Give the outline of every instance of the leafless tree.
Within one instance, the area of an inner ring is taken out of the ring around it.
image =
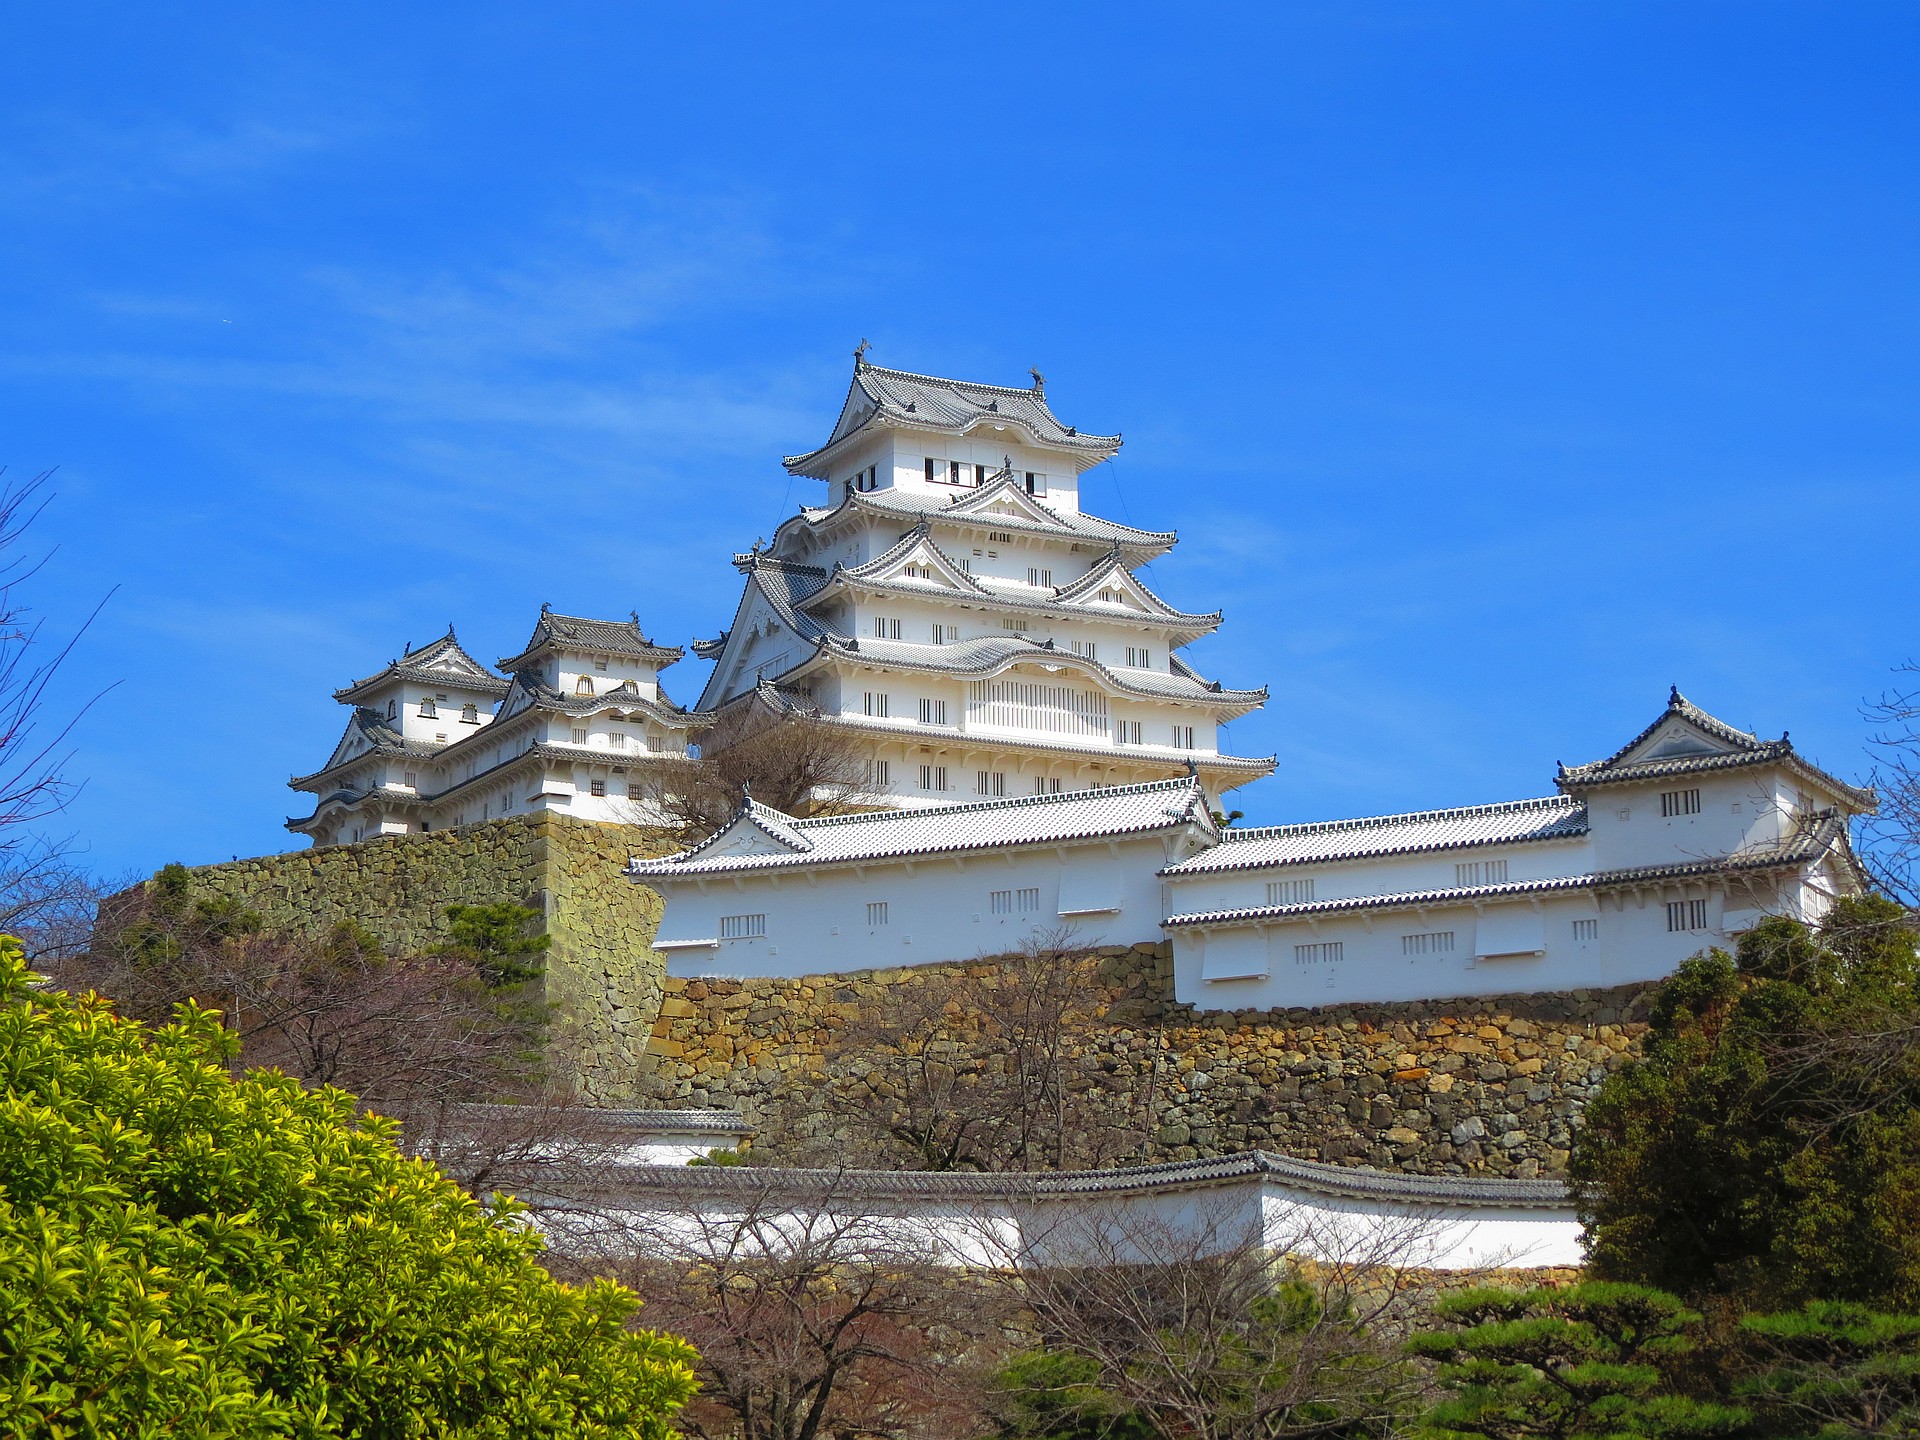
[[[1876,728],[1871,743],[1876,759],[1873,780],[1880,799],[1879,812],[1866,823],[1867,860],[1885,889],[1911,906],[1920,895],[1920,679],[1920,662],[1909,662],[1895,670],[1903,679],[1866,707],[1867,718]]]
[[[936,1170],[1033,1171],[1110,1165],[1144,1150],[1152,1051],[1135,1055],[1122,1048],[1097,1023],[1106,997],[1098,977],[1100,958],[1065,930],[1030,938],[1016,954],[997,960],[909,975],[840,1034],[829,1058],[844,1083],[791,1102],[836,1109],[836,1148],[860,1162],[884,1167]]]
[[[41,837],[0,848],[0,932],[20,938],[30,959],[43,968],[61,963],[87,948],[99,900],[123,884],[103,884],[80,862],[75,846],[65,840]]]
[[[623,1225],[604,1212],[561,1225],[545,1214],[557,1251],[580,1273],[610,1273],[644,1295],[646,1323],[686,1337],[698,1349],[702,1393],[676,1421],[701,1440],[854,1440],[858,1437],[965,1437],[979,1434],[981,1386],[963,1355],[994,1330],[981,1288],[938,1262],[927,1233],[872,1211],[871,1205],[825,1181],[803,1192],[770,1181],[727,1186],[730,1193],[627,1217]]]
[[[1165,1440],[1289,1440],[1293,1437],[1382,1437],[1398,1434],[1427,1387],[1425,1378],[1403,1358],[1401,1344],[1409,1325],[1431,1299],[1437,1277],[1428,1267],[1439,1221],[1298,1213],[1279,1227],[1226,1203],[1200,1201],[1171,1216],[1150,1206],[1086,1208],[1024,1233],[1020,1252],[993,1273],[1017,1291],[1041,1347],[1082,1360],[1098,1386]]]
[[[75,789],[64,773],[65,747],[74,725],[88,707],[84,704],[60,723],[49,725],[44,716],[49,687],[94,616],[90,617],[63,643],[51,649],[43,637],[42,624],[20,597],[20,588],[37,574],[46,557],[27,550],[27,532],[48,501],[49,472],[21,484],[0,483],[0,851],[31,843],[22,827],[61,810]]]
[[[752,698],[722,712],[698,737],[699,755],[682,764],[645,766],[635,771],[641,793],[634,807],[635,823],[655,817],[689,841],[705,837],[731,820],[748,794],[761,803],[796,817],[873,807],[883,803],[869,750],[854,732],[804,711],[776,715]]]

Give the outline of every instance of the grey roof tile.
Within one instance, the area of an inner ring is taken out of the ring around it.
[[[1496,844],[1578,838],[1589,830],[1586,806],[1572,797],[1555,796],[1496,804],[1329,822],[1306,823],[1225,831],[1221,845],[1161,872],[1174,877],[1225,871],[1317,863]]]

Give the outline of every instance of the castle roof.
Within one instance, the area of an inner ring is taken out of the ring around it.
[[[1586,805],[1571,797],[1556,796],[1485,805],[1328,822],[1317,822],[1225,831],[1219,845],[1161,872],[1173,877],[1535,841],[1579,838],[1589,832]]]
[[[900,428],[963,435],[984,427],[1014,429],[1038,446],[1079,453],[1091,464],[1117,453],[1122,437],[1084,434],[1060,421],[1049,408],[1041,380],[1026,388],[994,386],[877,367],[859,357],[842,410],[827,441],[815,450],[784,458],[790,473],[830,479],[831,454],[850,439],[878,428]]]
[[[1213,832],[1204,792],[1196,778],[1181,778],[1108,788],[929,807],[798,819],[749,799],[729,824],[691,849],[664,858],[633,861],[626,873],[637,881],[786,869],[803,865],[868,862],[895,858],[1134,835],[1194,824]]]
[[[356,707],[327,762],[314,772],[288,780],[289,788],[306,789],[343,765],[386,755],[400,755],[425,758],[439,754],[445,747],[406,738],[400,730],[389,724],[381,713],[366,707]]]
[[[1848,866],[1856,865],[1848,845],[1846,821],[1829,811],[1782,843],[1750,847],[1725,857],[1474,886],[1443,887],[1320,900],[1291,904],[1240,907],[1202,912],[1170,914],[1162,923],[1169,928],[1239,924],[1355,911],[1433,908],[1570,890],[1612,890],[1682,881],[1798,868],[1835,851]],[[1180,867],[1172,867],[1161,874],[1174,873]],[[1204,860],[1212,851],[1194,858]]]
[[[496,661],[501,670],[512,673],[522,668],[538,654],[550,650],[600,653],[643,660],[663,668],[683,657],[684,649],[653,644],[642,632],[636,613],[628,622],[599,620],[555,614],[544,606],[531,637],[519,653]]]
[[[1787,735],[1766,742],[1715,717],[1691,703],[1674,686],[1666,710],[1632,740],[1604,760],[1574,767],[1560,766],[1555,785],[1573,796],[1604,785],[1663,780],[1769,764],[1781,765],[1828,792],[1834,798],[1861,811],[1877,808],[1877,796],[1871,789],[1851,785],[1799,756]]]
[[[497,698],[505,693],[507,682],[464,650],[458,642],[452,625],[444,636],[418,648],[409,650],[378,672],[335,691],[334,699],[346,703],[360,703],[397,681],[445,687],[470,694]]]
[[[1082,512],[1057,510],[1035,497],[1027,495],[1016,480],[1003,474],[998,480],[948,496],[914,489],[848,491],[835,506],[803,507],[796,516],[783,523],[781,531],[799,522],[816,527],[847,515],[868,515],[914,523],[925,520],[937,526],[963,528],[971,532],[994,530],[1120,547],[1134,565],[1164,553],[1177,543],[1177,532],[1150,532]]]

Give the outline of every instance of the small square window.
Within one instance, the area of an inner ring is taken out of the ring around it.
[[[594,779],[589,782],[590,794],[594,797],[606,797],[606,782],[602,779]]]

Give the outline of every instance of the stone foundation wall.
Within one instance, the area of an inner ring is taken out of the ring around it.
[[[1641,1037],[1648,988],[1267,1012],[1200,1013],[1172,1001],[1171,951],[1164,945],[1102,950],[1103,1014],[1084,1044],[1154,1079],[1151,1133],[1141,1137],[1144,1158],[1185,1159],[1263,1148],[1297,1157],[1415,1172],[1535,1177],[1561,1173],[1578,1109]],[[763,1131],[754,1148],[777,1159],[829,1137],[807,1133],[807,1116],[827,1111],[807,1098],[829,1088],[846,1104],[884,1103],[867,1084],[860,1054],[836,1051],[836,1040],[886,988],[919,984],[943,966],[790,980],[665,980],[665,999],[646,1048],[651,1068],[640,1084],[650,1103],[736,1106],[753,1122],[780,1114],[788,1124]]]
[[[656,832],[594,824],[550,814],[496,820],[445,831],[379,837],[368,841],[200,867],[192,872],[200,890],[235,898],[261,913],[273,930],[322,935],[343,919],[364,925],[394,954],[417,953],[445,939],[447,906],[508,901],[539,909],[552,942],[545,965],[545,997],[556,1008],[549,1041],[556,1068],[573,1076],[594,1102],[616,1106],[637,1100],[648,1028],[659,1009],[660,958],[650,947],[662,906],[657,894],[622,878],[627,855],[664,853],[672,848]]]

